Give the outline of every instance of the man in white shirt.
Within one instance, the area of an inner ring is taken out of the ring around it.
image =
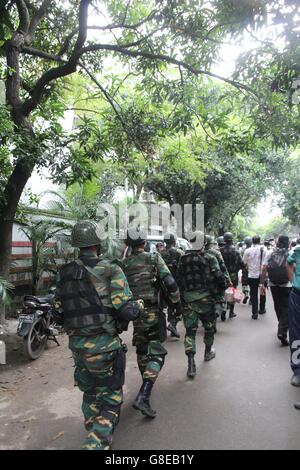
[[[252,319],[257,320],[258,318],[258,314],[262,314],[266,313],[265,307],[266,305],[266,296],[261,294],[260,299],[260,307],[258,304],[258,292],[260,287],[260,279],[262,268],[263,262],[266,255],[267,251],[265,247],[261,245],[261,240],[259,236],[255,236],[253,239],[253,245],[244,252],[243,262],[247,265],[248,273],[248,283],[250,287],[250,297],[252,305]]]

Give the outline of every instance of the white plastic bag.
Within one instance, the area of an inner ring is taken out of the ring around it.
[[[225,294],[225,301],[229,303],[233,303],[235,302],[234,297],[234,288],[232,287],[228,287],[230,288],[226,289]]]

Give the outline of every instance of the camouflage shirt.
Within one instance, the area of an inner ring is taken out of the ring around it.
[[[221,249],[221,253],[223,257],[226,266],[232,281],[237,277],[238,273],[240,270],[245,268],[245,264],[244,263],[241,254],[237,251],[233,245],[226,245]]]
[[[176,280],[177,274],[177,270],[181,256],[183,255],[183,251],[173,246],[169,247],[171,248],[168,248],[164,251],[163,251],[161,255],[167,266],[174,277]]]
[[[230,283],[231,285],[231,280],[230,275],[225,264],[223,257],[220,251],[216,249],[212,248],[209,248],[205,250],[207,253],[212,255],[216,257],[219,264],[221,270],[224,274],[226,282],[226,287],[229,287]]]
[[[123,260],[124,271],[128,280],[129,285],[135,300],[142,299],[146,302],[154,304],[158,304],[158,289],[157,282],[162,281],[167,276],[171,274],[170,271],[162,258],[158,253],[151,253],[145,252],[143,248],[139,248],[132,253],[129,257]],[[178,288],[176,291],[168,294],[168,300],[172,303],[178,303],[181,297]]]
[[[98,262],[95,266],[88,269],[90,273],[94,272],[93,283],[96,290],[101,300],[104,307],[113,308],[117,310],[133,297],[124,273],[117,263],[107,259],[101,255]],[[68,332],[69,336],[87,336],[101,334],[105,352],[120,348],[120,341],[118,337],[116,326],[116,321],[113,316],[108,316],[107,320],[100,332],[98,327],[90,327]],[[88,267],[88,259],[93,260],[97,257],[92,253],[86,253],[79,257]],[[59,295],[59,276],[58,274],[56,297],[54,305],[57,313],[60,307]],[[61,312],[62,317],[63,319],[63,310]]]
[[[200,290],[191,290],[187,291],[184,286],[184,282],[181,284],[182,288],[182,294],[184,299],[187,303],[196,301],[206,299],[213,296],[213,290],[215,286],[216,282],[216,276],[221,270],[218,261],[216,257],[202,250],[199,254],[205,258],[206,264],[204,276],[206,280],[207,284],[212,287]],[[183,279],[184,275],[183,266],[183,262],[185,257],[190,256],[191,251],[183,255],[179,263],[178,272],[179,279]]]

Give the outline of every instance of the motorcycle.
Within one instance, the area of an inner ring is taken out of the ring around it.
[[[30,295],[25,295],[23,302],[23,308],[19,316],[19,322],[17,330],[17,335],[24,338],[24,350],[27,357],[32,360],[39,358],[42,354],[46,346],[48,340],[52,340],[59,346],[56,336],[59,334],[61,327],[58,327],[55,323],[51,309],[54,298],[55,288],[51,288],[47,296],[45,297],[38,297]]]

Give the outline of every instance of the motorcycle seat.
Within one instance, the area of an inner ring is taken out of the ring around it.
[[[27,301],[35,302],[39,304],[51,304],[54,296],[53,295],[49,295],[44,297],[40,297],[29,295],[25,296],[24,299],[25,303]]]

